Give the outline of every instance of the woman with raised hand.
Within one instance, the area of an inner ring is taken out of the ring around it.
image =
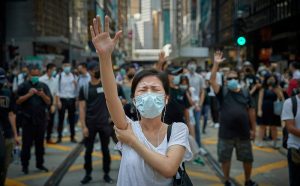
[[[118,98],[116,85],[112,67],[111,55],[121,35],[121,31],[117,32],[114,38],[110,38],[109,31],[109,17],[105,16],[104,33],[102,27],[99,16],[93,19],[93,24],[90,28],[93,43],[99,56],[101,77],[107,104],[111,117],[114,123],[117,136],[120,141],[117,145],[117,148],[122,151],[122,156],[117,184],[119,186],[142,186],[146,186],[150,185],[161,186],[172,185],[172,177],[175,176],[180,165],[183,161],[191,159],[192,155],[188,141],[188,127],[183,123],[174,123],[169,141],[167,143],[167,125],[162,121],[163,117],[162,113],[168,100],[168,81],[164,74],[155,70],[145,70],[136,74],[133,80],[131,90],[131,95],[134,105],[138,111],[139,121],[133,121],[126,117],[121,102]]]

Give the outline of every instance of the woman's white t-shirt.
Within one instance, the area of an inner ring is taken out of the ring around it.
[[[127,145],[119,142],[115,148],[121,151],[122,155],[118,177],[117,186],[172,186],[172,178],[168,179],[164,177],[147,164],[144,160],[134,149]],[[192,159],[193,155],[191,151],[188,139],[189,133],[187,126],[183,123],[173,123],[171,136],[170,137],[169,143],[167,143],[167,135],[164,139],[161,144],[157,147],[153,146],[146,138],[143,133],[140,125],[138,121],[133,121],[127,118],[128,122],[132,127],[134,133],[140,142],[141,142],[149,149],[163,155],[166,155],[168,148],[173,145],[180,145],[185,147],[186,151],[184,156],[183,161],[187,161]]]

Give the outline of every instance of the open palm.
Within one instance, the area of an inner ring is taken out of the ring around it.
[[[222,63],[225,59],[224,57],[223,59],[223,52],[219,51],[216,51],[214,54],[214,62],[218,64]]]
[[[121,35],[122,31],[118,31],[113,39],[110,37],[109,32],[109,17],[107,16],[105,16],[105,28],[103,33],[102,31],[102,27],[101,23],[100,18],[98,15],[97,17],[93,19],[93,25],[90,25],[90,30],[92,38],[92,41],[95,48],[99,55],[111,55]]]

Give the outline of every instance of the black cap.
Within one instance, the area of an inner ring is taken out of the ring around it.
[[[6,71],[2,68],[0,68],[0,83],[6,83],[7,81],[6,75]]]
[[[92,61],[87,64],[87,69],[89,70],[93,70],[97,68],[99,69],[99,62],[95,61]]]
[[[181,74],[183,72],[183,68],[179,66],[169,65],[166,70],[166,72],[170,75],[174,75],[175,76]]]

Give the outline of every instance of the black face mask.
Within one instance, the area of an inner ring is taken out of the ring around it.
[[[95,73],[94,71],[94,77],[97,79],[101,78],[100,77],[100,71],[96,71]]]
[[[134,74],[127,74],[127,76],[130,80],[131,79],[134,77]]]

